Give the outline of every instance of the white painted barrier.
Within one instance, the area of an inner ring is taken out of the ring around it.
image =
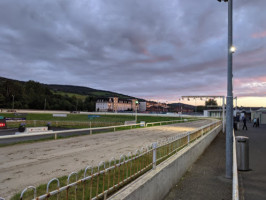
[[[42,132],[44,132],[48,131],[48,127],[27,127],[25,131],[29,133]]]
[[[132,121],[125,121],[124,125],[131,125],[136,124],[136,121],[134,120]]]
[[[53,114],[53,117],[67,117],[67,114]]]
[[[48,130],[48,127],[27,127],[24,132],[16,132],[15,135],[19,135],[23,134],[21,135],[28,134],[32,134],[30,135],[37,133],[52,132],[53,132],[52,130]]]

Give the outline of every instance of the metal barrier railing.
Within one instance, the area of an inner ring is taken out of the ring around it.
[[[239,192],[238,175],[237,164],[236,147],[236,143],[234,129],[233,131],[233,172],[232,189],[232,199],[235,200],[239,200]]]
[[[125,127],[130,127],[131,129],[134,127],[142,127],[143,124],[141,123],[138,123],[134,124],[122,125],[112,126],[102,127],[92,128],[74,129],[69,130],[55,131],[42,132],[34,133],[29,133],[31,134],[25,133],[18,134],[16,135],[12,135],[0,136],[0,140],[3,139],[8,139],[25,137],[38,136],[50,135],[54,135],[54,138],[57,139],[58,134],[69,133],[73,133],[84,132],[88,131],[89,134],[92,134],[93,131],[98,131],[112,129],[114,132],[118,130],[117,129]],[[177,122],[186,121],[190,121],[192,120],[185,119],[184,120],[180,120],[168,121],[170,123]],[[158,122],[146,123],[148,124],[163,123],[168,122],[166,121],[162,122]]]
[[[7,125],[11,127],[18,127],[21,123],[22,122],[26,124],[29,126],[35,127],[38,126],[47,126],[47,124],[50,124],[50,126],[57,127],[70,127],[68,126],[75,127],[82,127],[87,128],[96,127],[103,127],[107,125],[109,126],[122,125],[125,123],[121,122],[110,122],[92,121],[87,122],[81,121],[60,121],[42,120],[23,120],[19,121],[7,121]]]
[[[109,162],[100,162],[98,166],[93,168],[89,166],[85,168],[85,170],[78,173],[72,172],[68,177],[65,186],[60,186],[60,182],[58,179],[54,178],[49,181],[47,185],[46,193],[36,197],[37,189],[32,186],[25,188],[20,195],[20,199],[38,199],[38,200],[54,198],[59,199],[83,199],[81,200],[88,199],[92,200],[101,199],[106,199],[108,194],[109,195],[152,168],[155,169],[157,165],[178,151],[191,143],[211,130],[222,124],[219,120],[193,131],[189,132],[173,137],[158,142],[136,151],[134,154],[130,153],[126,155],[121,155],[119,159],[111,158]],[[82,176],[82,178],[78,180],[78,176]],[[33,190],[34,194],[28,190]],[[51,187],[53,190],[49,192]],[[74,182],[72,177],[75,177]]]
[[[190,121],[194,121],[190,119],[185,119],[183,120],[176,120],[166,121],[154,122],[146,123],[146,127],[150,126],[148,125],[152,125],[152,126],[156,124],[160,124],[159,125],[172,123],[184,121],[185,122]]]

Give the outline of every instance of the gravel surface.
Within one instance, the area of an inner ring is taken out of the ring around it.
[[[26,187],[30,185],[37,186],[46,183],[52,178],[67,175],[74,171],[78,171],[85,168],[88,165],[93,166],[97,166],[100,161],[110,160],[111,157],[119,158],[121,154],[126,154],[129,152],[134,152],[144,146],[150,145],[153,142],[180,134],[194,129],[201,126],[211,123],[211,120],[201,120],[197,121],[177,124],[163,126],[159,126],[140,129],[136,129],[114,132],[76,137],[66,139],[32,143],[33,144],[22,144],[0,148],[1,152],[0,159],[0,196],[8,199],[14,194],[20,192]]]

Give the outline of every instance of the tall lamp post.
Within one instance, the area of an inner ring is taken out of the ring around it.
[[[45,99],[44,106],[44,111],[46,108],[46,97]]]
[[[233,0],[218,0],[219,2],[224,1],[224,2],[228,2],[228,58],[227,79],[227,95],[226,102],[227,100],[226,111],[226,174],[226,178],[232,178],[232,160],[233,140],[233,97],[232,76],[233,78],[232,67],[233,53],[235,52],[235,48],[233,45],[233,19],[232,21],[233,15]]]
[[[12,95],[13,99],[12,108],[13,111],[14,109],[14,99],[15,95]]]
[[[138,100],[136,100],[135,105],[135,120],[137,124],[137,114],[138,102],[139,104]]]

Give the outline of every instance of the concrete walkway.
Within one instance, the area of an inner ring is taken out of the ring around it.
[[[195,199],[214,200],[218,199],[221,200],[227,200],[232,199],[232,185],[230,180],[224,178],[225,172],[225,135],[220,133],[218,136],[206,150],[202,156],[197,160],[183,177],[169,193],[165,200],[191,200]],[[266,200],[266,125],[261,125],[257,128],[250,123],[248,125],[248,131],[242,129],[243,124],[240,124],[241,130],[235,131],[236,136],[245,136],[249,137],[249,155],[250,159],[249,161],[250,171],[239,171],[239,180],[240,200]]]
[[[232,187],[231,180],[224,178],[225,174],[225,134],[219,133],[217,137],[201,156],[192,166],[188,171],[183,177],[169,193],[165,200],[215,200],[227,200],[232,199]]]
[[[266,125],[260,125],[260,128],[252,127],[252,123],[248,124],[248,131],[244,130],[239,130],[234,133],[238,136],[245,136],[249,137],[249,163],[250,171],[245,171],[239,172],[240,200],[266,200]],[[240,129],[243,125],[241,124]]]

